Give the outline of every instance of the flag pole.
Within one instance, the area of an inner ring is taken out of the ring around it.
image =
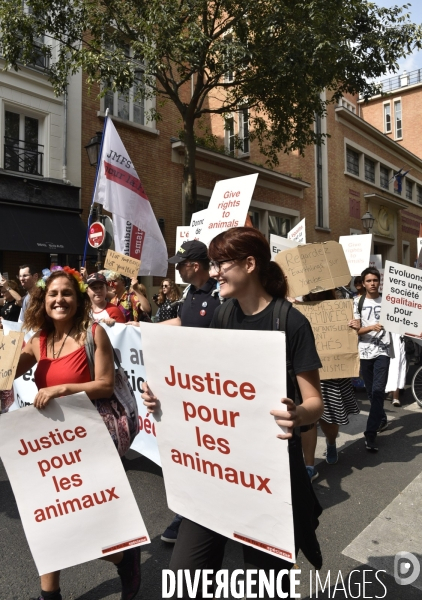
[[[89,231],[93,214],[94,206],[94,201],[98,179],[101,162],[103,145],[108,117],[109,108],[106,109],[101,142],[98,158],[96,170],[95,183],[93,191],[92,198],[88,220],[86,237],[83,257],[82,266],[85,267],[87,251]]]

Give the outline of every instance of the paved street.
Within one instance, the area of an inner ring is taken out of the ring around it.
[[[329,572],[330,579],[324,593],[315,591],[315,572],[310,589],[310,566],[300,554],[296,562],[302,572],[298,577],[301,583],[297,590],[303,598],[387,598],[393,600],[414,600],[422,598],[422,574],[412,585],[398,586],[393,577],[394,554],[402,550],[411,552],[421,559],[422,543],[422,504],[420,499],[422,490],[422,410],[414,403],[408,388],[401,408],[386,404],[390,428],[379,436],[379,453],[371,454],[365,450],[362,436],[369,404],[363,393],[358,395],[362,413],[354,417],[348,427],[344,428],[338,440],[339,462],[334,466],[326,465],[323,455],[325,447],[324,439],[320,436],[317,449],[319,478],[313,484],[324,510],[318,534],[324,556],[324,566],[318,577],[325,582]],[[131,452],[127,465],[127,473],[153,542],[142,551],[142,587],[138,597],[147,600],[161,600],[161,569],[168,566],[172,548],[160,541],[160,534],[173,517],[166,505],[163,481],[160,469],[141,456]],[[0,465],[0,600],[27,600],[38,593],[37,574],[24,536],[16,506],[4,469]],[[62,575],[62,588],[65,600],[120,600],[119,581],[114,567],[100,560],[65,570]],[[230,542],[227,547],[225,568],[242,568],[241,554],[237,545]],[[348,577],[353,570],[349,586]]]

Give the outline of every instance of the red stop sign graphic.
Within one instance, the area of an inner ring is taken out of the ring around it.
[[[92,248],[96,248],[100,247],[103,243],[105,239],[106,234],[104,225],[100,222],[94,222],[89,229],[88,238],[88,242]]]

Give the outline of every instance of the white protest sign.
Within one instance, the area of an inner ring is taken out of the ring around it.
[[[157,435],[169,507],[174,511],[225,536],[292,562],[295,558],[288,451],[288,443],[275,437],[281,432],[269,413],[271,409],[283,407],[279,399],[286,393],[285,348],[284,334],[269,332],[201,329],[201,344],[208,350],[205,364],[197,348],[198,334],[193,327],[159,327],[146,323],[140,323],[150,388],[161,401],[161,413],[157,420]]]
[[[258,176],[258,174],[254,174],[230,179],[222,180],[216,183],[209,204],[204,220],[200,236],[200,240],[208,246],[211,240],[220,233],[234,227],[244,226]]]
[[[177,226],[176,229],[176,243],[175,247],[177,251],[183,243],[189,240],[190,226]],[[175,280],[176,284],[181,285],[185,284],[182,279],[178,270],[176,268],[175,273]]]
[[[384,287],[381,305],[380,321],[386,330],[401,335],[418,336],[422,335],[422,274],[420,270],[386,260],[384,272]]]
[[[56,571],[111,554],[124,549],[149,543],[149,537],[125,473],[119,456],[101,417],[84,392],[51,401],[43,411],[28,407],[2,416],[0,420],[0,455],[11,483],[27,539],[40,575]]]
[[[416,262],[415,267],[416,268],[420,270],[422,269],[422,248],[419,252],[418,257]]]
[[[294,240],[298,242],[298,244],[306,244],[306,233],[305,218],[304,218],[294,227],[293,227],[287,235],[288,239]]]
[[[418,237],[420,238],[417,238],[417,252],[419,256],[420,251],[421,253],[422,247],[422,238]]]
[[[142,390],[142,382],[146,380],[146,375],[143,357],[141,336],[138,328],[117,323],[112,327],[101,324],[106,331],[133,388],[138,406],[140,431],[131,446],[132,449],[142,454],[160,466],[160,460],[156,438],[155,423],[151,418],[143,404],[141,396]],[[37,392],[37,388],[34,381],[36,366],[14,382],[12,391],[7,398],[2,398],[2,403],[7,404],[5,412],[10,412],[19,408],[31,405]],[[3,320],[5,331],[12,330],[19,331],[22,324]]]
[[[382,269],[382,255],[380,254],[372,255],[371,253],[370,258],[369,266],[372,267],[373,267],[379,270]]]
[[[192,214],[189,231],[189,240],[200,240],[201,238],[202,229],[204,225],[206,215],[208,209],[205,209]]]
[[[290,240],[286,238],[272,234],[270,234],[271,261],[273,260],[278,253],[287,249],[293,248],[298,246],[300,244],[294,240]]]
[[[359,235],[340,236],[339,242],[343,247],[347,262],[352,276],[356,276],[361,274],[361,272],[369,266],[370,261],[372,238],[372,234],[365,234]]]

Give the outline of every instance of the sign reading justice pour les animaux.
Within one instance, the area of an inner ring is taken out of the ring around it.
[[[198,335],[194,328],[160,327],[145,323],[140,323],[149,387],[161,401],[162,413],[156,424],[157,436],[169,507],[176,512],[227,537],[293,562],[295,557],[288,449],[287,441],[276,438],[281,431],[269,411],[286,407],[280,402],[286,393],[285,346],[284,333],[206,329],[201,331],[201,346],[207,349],[207,359],[198,350]]]
[[[0,455],[12,486],[27,539],[40,575],[62,569],[149,542],[149,537],[116,449],[101,417],[84,392],[51,401],[42,411],[31,406],[3,415],[0,420]]]

